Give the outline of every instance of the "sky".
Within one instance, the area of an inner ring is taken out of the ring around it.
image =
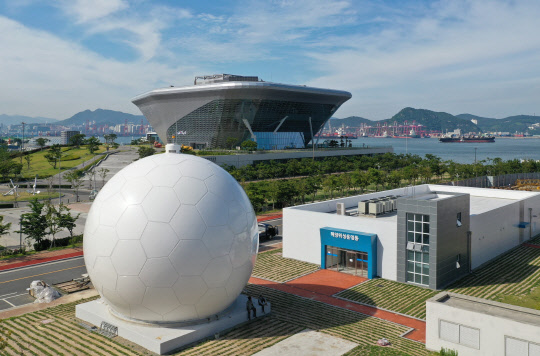
[[[540,113],[540,0],[455,0],[449,1],[399,0],[275,0],[253,1],[217,0],[213,1],[133,0],[0,0],[0,114],[35,116],[64,119],[84,110],[108,109],[141,114],[131,101],[134,96],[161,87],[191,85],[196,75],[224,73],[258,76],[266,81],[343,90],[352,92],[352,98],[337,111],[336,117],[360,116],[374,120],[387,119],[406,106],[455,114],[469,113],[485,117],[503,118],[511,115]]]

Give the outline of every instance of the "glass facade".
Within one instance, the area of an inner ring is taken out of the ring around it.
[[[309,121],[310,116],[313,135],[317,132],[331,115],[334,105],[330,104],[309,103],[280,100],[273,100],[255,99],[251,100],[237,99],[219,99],[202,106],[187,115],[180,118],[167,129],[167,143],[172,143],[188,145],[197,148],[223,148],[227,146],[227,139],[232,138],[237,140],[236,145],[251,137],[248,125],[253,133],[274,132],[277,128],[277,133],[270,141],[265,143],[264,148],[280,148],[292,145],[291,133],[298,133],[298,137],[302,139],[302,145],[306,145],[312,137]]]
[[[409,282],[424,285],[429,285],[429,215],[407,213],[407,224],[406,228],[407,238],[407,242],[406,275],[406,280]]]

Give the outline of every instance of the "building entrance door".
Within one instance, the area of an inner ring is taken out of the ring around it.
[[[368,252],[362,252],[347,250],[331,246],[326,246],[326,269],[329,269],[351,274],[367,278],[368,274]]]

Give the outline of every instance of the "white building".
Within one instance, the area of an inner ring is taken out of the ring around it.
[[[378,276],[392,280],[421,285],[434,289],[443,288],[494,258],[540,233],[540,193],[438,185],[422,185],[320,202],[283,209],[283,256],[321,265],[321,268],[327,268],[372,278]]]

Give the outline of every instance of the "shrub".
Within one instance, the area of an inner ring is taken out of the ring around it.
[[[443,356],[458,356],[458,352],[455,350],[443,348],[441,348],[440,355]]]
[[[76,244],[83,241],[83,235],[76,235],[72,237],[74,238],[69,237],[57,239],[55,241],[55,247],[63,247]],[[52,241],[47,239],[43,239],[40,243],[34,243],[34,249],[37,251],[42,251],[50,248],[51,246]]]

